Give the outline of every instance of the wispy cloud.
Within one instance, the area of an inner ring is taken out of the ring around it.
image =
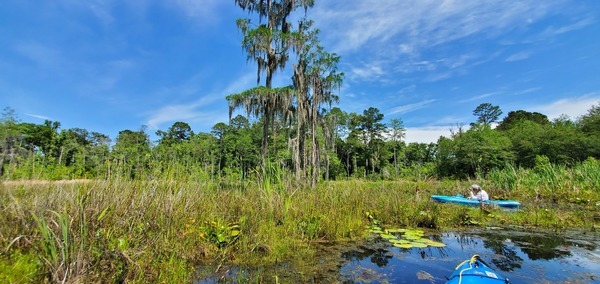
[[[531,0],[513,1],[494,0],[490,1],[467,0],[461,1],[416,0],[401,1],[392,0],[350,0],[340,2],[332,1],[318,2],[308,15],[316,19],[316,24],[322,31],[323,40],[326,46],[341,54],[343,58],[347,56],[359,56],[362,62],[377,62],[378,69],[370,69],[368,65],[352,67],[356,79],[368,79],[375,81],[400,82],[397,74],[430,73],[420,78],[425,82],[435,82],[466,74],[471,67],[489,61],[490,57],[483,53],[477,54],[478,43],[491,39],[502,40],[503,36],[516,30],[524,30],[528,26],[549,15],[563,4],[564,0],[542,1]],[[468,52],[453,53],[444,47],[459,41],[472,43],[475,47]],[[488,49],[495,56],[499,55]],[[510,60],[520,59],[515,57]]]
[[[379,64],[375,63],[368,63],[370,64],[365,64],[361,66],[356,66],[351,69],[351,72],[350,77],[353,79],[360,79],[368,81],[373,81],[378,78],[379,78],[385,74],[382,68]]]
[[[46,116],[33,114],[25,113],[25,115],[36,118],[47,120],[51,120],[52,119]]]
[[[530,107],[531,111],[534,111],[542,113],[548,116],[548,118],[553,119],[560,117],[562,115],[567,115],[572,119],[576,119],[582,115],[586,114],[589,109],[594,105],[600,105],[600,92],[594,92],[578,97],[557,100],[550,103]]]
[[[493,96],[495,96],[501,94],[500,92],[488,92],[490,93],[486,93],[479,95],[463,100],[459,101],[461,103],[477,101]]]
[[[585,27],[594,23],[594,19],[590,17],[586,18],[578,21],[572,24],[560,27],[550,27],[545,30],[542,34],[544,36],[551,36],[558,35],[581,29]]]
[[[391,109],[388,113],[388,115],[397,114],[401,114],[413,111],[419,109],[420,109],[433,102],[437,100],[433,99],[430,99],[428,100],[427,100],[411,104],[399,106]]]
[[[235,94],[233,93],[238,93],[256,86],[256,73],[254,72],[246,72],[245,74],[236,78],[231,82],[230,81],[229,85],[224,88],[224,95]]]
[[[538,91],[542,89],[541,87],[531,87],[533,88],[529,88],[521,90],[516,91],[511,94],[515,95],[523,95],[533,93]]]
[[[400,89],[396,92],[397,95],[401,95],[414,92],[416,90],[417,86],[415,84],[411,84],[411,85],[404,87]]]
[[[511,55],[504,60],[507,62],[512,62],[524,60],[530,57],[531,53],[526,51],[522,51]]]
[[[183,121],[200,124],[204,126],[212,127],[215,123],[227,121],[227,111],[220,106],[217,108],[213,105],[219,100],[225,100],[225,96],[245,90],[253,85],[255,77],[255,73],[247,73],[235,79],[226,86],[218,91],[191,102],[181,103],[174,103],[160,107],[157,111],[152,111],[146,123],[150,127],[157,129],[164,124],[172,122]],[[163,89],[160,93],[162,97],[167,96],[172,100],[175,97],[184,98],[201,93],[206,87],[204,84],[204,74],[201,73],[193,75],[190,79],[178,86]]]
[[[184,121],[188,122],[215,123],[220,119],[222,120],[226,117],[226,113],[220,110],[218,112],[213,109],[208,108],[210,104],[213,100],[213,96],[205,96],[191,103],[185,104],[173,104],[162,107],[153,113],[146,123],[148,126],[154,129],[158,129],[162,124],[170,122]],[[221,114],[225,113],[225,115]]]
[[[538,1],[534,0],[514,1],[479,1],[475,0],[455,1],[420,0],[408,1],[386,0],[351,0],[340,2],[330,2],[316,5],[317,23],[324,30],[335,30],[331,40],[338,43],[335,50],[354,50],[377,43],[393,41],[398,41],[398,46],[411,46],[400,51],[418,52],[422,48],[452,41],[473,35],[480,34],[488,36],[502,32],[531,23],[547,14],[550,9],[563,1]],[[411,45],[401,45],[407,43]]]
[[[32,61],[36,64],[42,67],[51,67],[55,66],[62,61],[62,57],[60,52],[54,48],[50,46],[37,42],[32,41],[30,42],[24,42],[16,44],[14,48],[18,53]]]
[[[176,0],[171,2],[179,9],[189,17],[203,24],[214,22],[219,19],[220,13],[217,12],[219,8],[225,5],[232,5],[232,3],[227,2],[220,0],[204,0],[200,1],[192,0]]]

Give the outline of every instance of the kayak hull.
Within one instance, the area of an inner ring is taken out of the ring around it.
[[[449,278],[446,284],[455,284],[460,283],[465,284],[472,283],[489,284],[510,283],[508,279],[497,273],[484,262],[480,259],[478,255],[474,255],[470,260],[467,260],[458,265],[455,270]]]
[[[488,200],[483,202],[476,200],[466,198],[460,195],[455,196],[437,195],[432,195],[432,200],[442,203],[447,203],[458,204],[468,206],[480,206],[481,202],[487,205],[492,205],[504,208],[509,208],[516,209],[520,207],[520,202],[511,200]]]

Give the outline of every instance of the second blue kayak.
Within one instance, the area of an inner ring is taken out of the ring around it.
[[[432,200],[443,203],[451,203],[469,206],[479,206],[482,202],[477,200],[469,199],[461,195],[452,196],[440,195],[432,195]],[[516,209],[521,205],[520,202],[511,200],[488,200],[483,202],[484,204],[489,205],[493,205],[504,208],[511,208]]]

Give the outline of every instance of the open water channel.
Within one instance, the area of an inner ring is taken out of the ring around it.
[[[323,246],[318,256],[302,265],[279,264],[273,267],[251,268],[226,268],[208,277],[200,279],[196,283],[436,283],[444,283],[459,263],[477,254],[500,274],[510,279],[511,283],[600,283],[600,232],[535,232],[511,228],[488,228],[457,232],[427,232],[426,237],[447,245],[441,248],[430,247],[405,249],[396,247],[389,242],[374,234],[372,238],[360,244],[351,244]]]

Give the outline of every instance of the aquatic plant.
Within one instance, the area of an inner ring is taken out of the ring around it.
[[[417,229],[393,228],[383,229],[380,225],[379,221],[373,217],[373,215],[369,212],[365,212],[371,223],[368,227],[370,233],[375,234],[384,239],[388,240],[393,246],[405,249],[416,248],[425,248],[429,246],[436,247],[443,247],[446,245],[424,237],[425,233],[423,230]]]

